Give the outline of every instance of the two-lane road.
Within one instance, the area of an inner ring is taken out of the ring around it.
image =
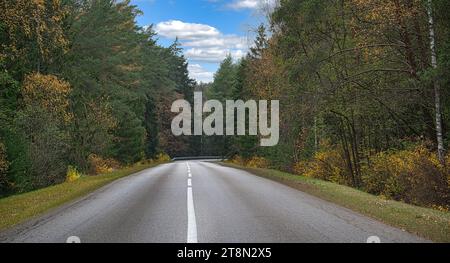
[[[253,242],[258,243],[273,242],[365,242],[369,236],[378,236],[382,242],[424,242],[424,240],[351,211],[311,196],[273,181],[258,177],[241,170],[221,166],[215,163],[200,161],[182,161],[162,165],[119,180],[97,191],[78,201],[60,208],[48,214],[0,234],[0,242],[65,242],[69,236],[77,236],[84,242],[161,242],[165,243],[208,242]]]

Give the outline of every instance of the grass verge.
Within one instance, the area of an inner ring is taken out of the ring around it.
[[[139,164],[109,173],[95,176],[85,176],[73,182],[67,182],[27,193],[11,196],[6,198],[0,199],[0,231],[25,221],[31,218],[42,214],[53,208],[57,207],[81,197],[91,192],[116,180],[141,171],[162,164],[155,162],[146,164]]]
[[[450,242],[450,212],[439,211],[434,209],[419,207],[396,201],[384,199],[353,188],[333,183],[297,175],[287,173],[276,170],[256,168],[250,168],[228,163],[221,163],[222,165],[245,170],[253,174],[279,182],[325,200],[329,201],[398,228],[436,242]]]

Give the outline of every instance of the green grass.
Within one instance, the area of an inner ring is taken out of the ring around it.
[[[140,164],[112,172],[107,174],[94,176],[85,176],[74,182],[64,183],[23,194],[11,196],[6,198],[0,199],[0,230],[6,229],[31,218],[42,214],[52,209],[86,195],[91,192],[116,180],[152,167],[160,163],[150,163],[148,164]]]
[[[329,201],[383,222],[387,224],[404,230],[435,242],[450,242],[450,212],[440,211],[432,209],[415,206],[400,202],[384,199],[353,188],[333,183],[291,174],[276,170],[244,167],[228,163],[222,163],[222,165],[242,169],[259,176],[274,180],[320,198]]]

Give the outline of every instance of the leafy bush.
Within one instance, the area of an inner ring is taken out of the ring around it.
[[[390,160],[390,156],[385,152],[381,152],[371,159],[370,166],[364,166],[363,171],[363,181],[365,190],[370,193],[379,195],[384,193],[387,184],[391,177],[391,171],[387,167]],[[388,183],[393,186],[393,181]]]
[[[310,168],[309,165],[309,161],[297,161],[293,166],[293,172],[296,174],[300,175],[304,175],[308,172]]]
[[[139,162],[139,164],[146,165],[157,164],[161,164],[166,163],[171,161],[171,157],[168,154],[164,153],[159,153],[152,159],[143,160]]]
[[[363,189],[372,194],[382,195],[388,198],[418,205],[430,207],[450,208],[450,154],[446,159],[446,164],[442,165],[439,161],[436,154],[428,150],[426,146],[422,145],[414,147],[410,150],[406,150],[391,152],[381,152],[371,158],[368,164],[362,165],[363,183]],[[312,159],[308,161],[300,161],[294,164],[293,169],[296,174],[342,184],[348,184],[348,172],[346,168],[346,163],[339,150],[330,145],[322,146],[322,151],[316,153]]]
[[[6,150],[4,144],[0,142],[0,187],[1,187],[6,184],[7,184],[7,180],[6,176],[9,165],[9,164],[6,157]]]
[[[96,175],[108,173],[120,168],[121,166],[119,162],[113,159],[105,159],[100,156],[94,154],[90,154],[88,158],[89,166],[90,168],[89,173],[93,175]]]
[[[447,177],[447,183],[449,186],[450,188],[450,155],[449,153],[446,157],[444,171]]]
[[[266,159],[262,157],[252,157],[246,162],[246,166],[248,167],[255,168],[268,168],[269,166],[269,161]]]
[[[389,153],[381,153],[372,158],[370,165],[363,168],[363,180],[366,190],[371,193],[383,195],[392,199],[404,201],[408,203],[430,207],[435,206],[444,206],[448,207],[450,204],[449,199],[450,195],[448,178],[449,178],[448,168],[440,163],[435,153],[431,152],[424,146],[418,146],[411,150],[406,150]]]
[[[81,178],[81,174],[77,171],[77,169],[72,166],[69,166],[67,170],[66,181],[67,182],[73,182]]]
[[[64,182],[69,162],[67,157],[70,150],[69,145],[69,137],[68,132],[63,129],[55,120],[52,116],[47,113],[43,108],[27,106],[17,113],[16,122],[25,135],[24,142],[26,145],[25,152],[26,158],[30,164],[30,168],[27,172],[22,182],[19,182],[20,191],[25,191],[37,189]]]
[[[346,168],[345,161],[340,152],[334,147],[329,146],[316,153],[311,161],[303,161],[297,162],[294,166],[294,171],[299,174],[309,177],[320,179],[337,183],[346,184],[348,176],[346,176]]]
[[[234,156],[231,160],[230,158],[229,162],[237,165],[245,166],[245,159],[238,155]]]
[[[169,162],[171,159],[172,158],[168,155],[164,153],[161,153],[157,155],[154,161],[158,163],[162,163]]]
[[[70,138],[67,126],[72,120],[72,114],[69,105],[69,97],[71,90],[70,84],[52,75],[44,75],[37,73],[32,73],[25,76],[21,91],[21,106],[15,117],[16,128],[24,133],[24,140],[26,144],[26,157],[29,161],[30,167],[24,182],[20,182],[20,190],[32,190],[64,182],[66,178],[68,159],[70,148],[69,144]]]
[[[263,157],[259,157],[255,156],[247,159],[242,157],[238,155],[237,155],[228,161],[230,162],[230,163],[238,165],[243,166],[254,168],[268,168],[270,167],[270,163],[267,159]]]

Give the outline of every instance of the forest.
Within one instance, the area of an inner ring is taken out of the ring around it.
[[[236,63],[230,56],[221,64],[213,83],[204,87],[210,99],[255,99],[280,100],[280,143],[275,147],[258,147],[258,139],[252,136],[207,138],[205,149],[231,157],[235,163],[255,167],[266,167],[351,186],[373,194],[418,205],[447,210],[450,204],[450,155],[446,154],[449,145],[450,113],[449,87],[450,83],[450,2],[445,0],[281,0],[274,12],[269,15],[269,26],[261,25],[257,30],[257,38],[247,57]]]
[[[128,1],[84,0],[0,0],[0,192],[2,196],[29,191],[64,182],[68,171],[75,169],[82,174],[96,174],[103,167],[119,167],[147,159],[156,158],[159,154],[186,155],[192,149],[189,138],[177,138],[171,134],[169,119],[171,102],[179,98],[190,97],[196,84],[188,75],[187,63],[177,42],[167,48],[160,46],[156,43],[156,36],[151,27],[143,28],[136,25],[136,18],[141,12]]]
[[[450,140],[450,2],[445,0],[281,0],[274,10],[268,14],[268,24],[255,29],[257,37],[248,54],[238,61],[229,56],[221,63],[212,83],[198,83],[189,77],[188,64],[178,40],[169,47],[159,46],[153,27],[139,27],[135,19],[142,13],[127,0],[0,0],[0,197],[20,193],[64,182],[68,172],[74,169],[84,174],[96,175],[102,167],[119,167],[162,156],[223,156],[240,165],[276,169],[354,187],[372,194],[417,205],[445,210],[450,209],[450,156],[447,152]],[[178,99],[192,101],[194,91],[203,91],[204,99],[231,100],[280,100],[280,141],[276,147],[259,147],[259,136],[174,136],[171,132],[171,104]]]

